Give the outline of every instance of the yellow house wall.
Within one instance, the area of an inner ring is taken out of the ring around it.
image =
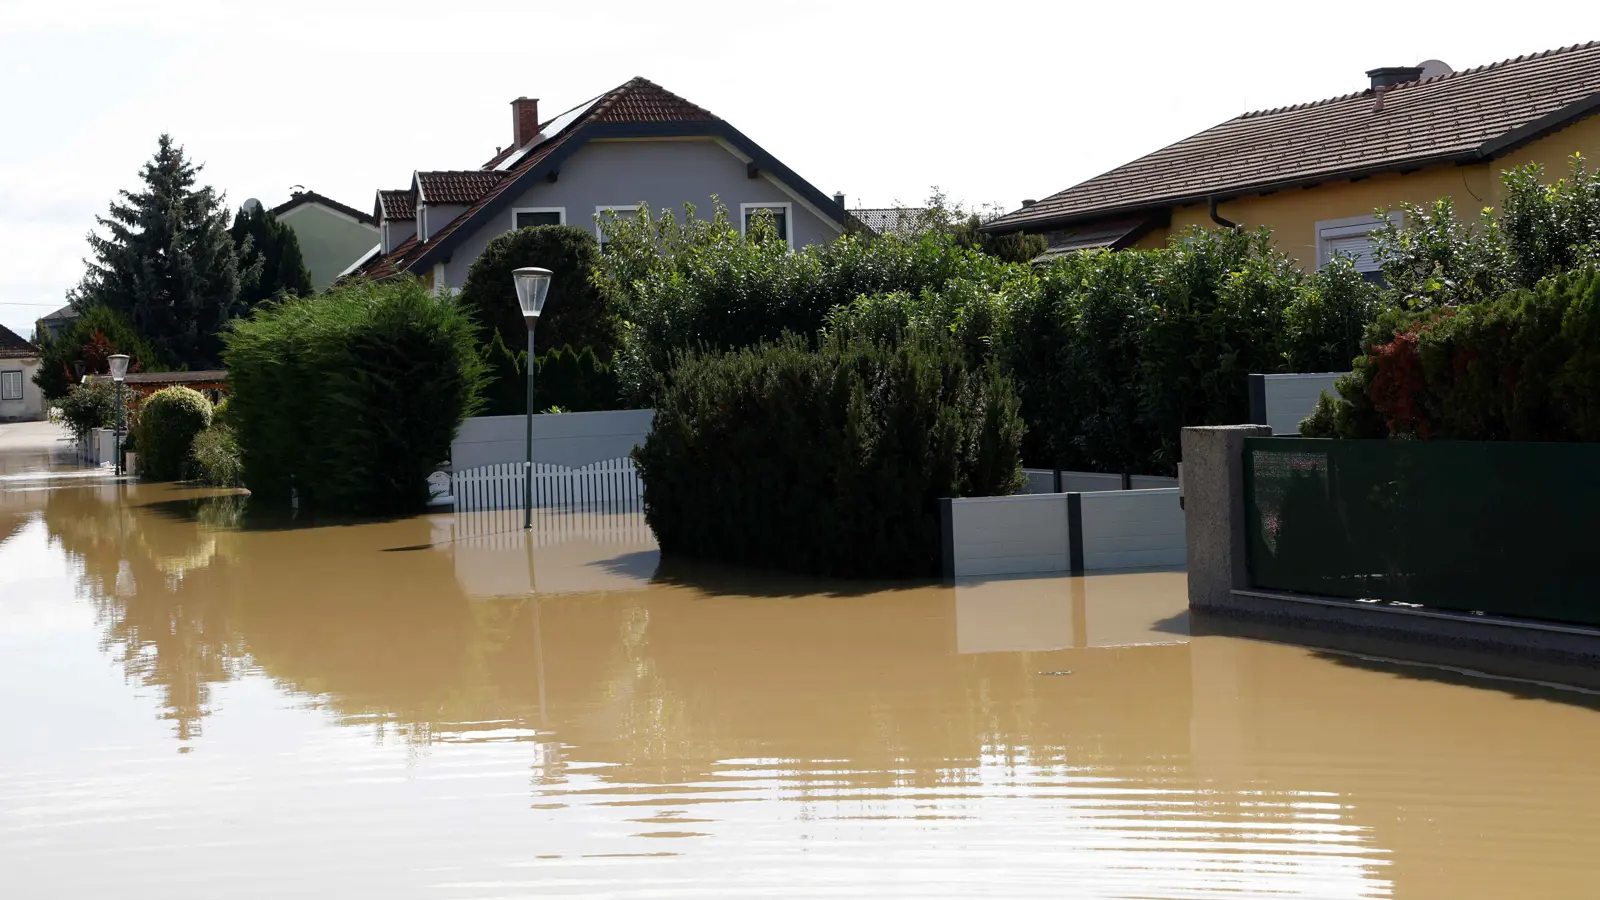
[[[1591,163],[1600,162],[1600,115],[1545,137],[1497,160],[1463,167],[1452,163],[1430,166],[1411,173],[1379,175],[1353,182],[1343,178],[1306,188],[1289,188],[1265,195],[1249,195],[1222,201],[1217,212],[1224,218],[1249,228],[1264,226],[1272,230],[1277,248],[1299,261],[1304,269],[1316,268],[1316,226],[1318,222],[1370,214],[1379,207],[1394,208],[1404,203],[1427,204],[1443,196],[1451,197],[1459,214],[1473,219],[1483,206],[1499,207],[1502,197],[1500,172],[1531,162],[1542,164],[1548,181],[1566,175],[1569,156],[1580,151]],[[1214,227],[1204,203],[1172,209],[1171,226],[1154,231],[1137,242],[1137,248],[1163,247],[1170,235],[1194,225]]]

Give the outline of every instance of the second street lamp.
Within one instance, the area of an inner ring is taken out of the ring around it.
[[[113,458],[115,475],[124,475],[121,450],[124,412],[123,397],[123,388],[130,360],[127,354],[112,354],[107,359],[109,370],[115,386],[115,396],[116,410],[114,450]]]
[[[533,452],[534,381],[536,365],[534,348],[536,323],[544,307],[552,274],[550,270],[536,267],[523,267],[512,271],[518,303],[526,325],[528,337],[527,348],[526,422],[527,428],[526,460],[524,475],[525,529],[531,529]]]

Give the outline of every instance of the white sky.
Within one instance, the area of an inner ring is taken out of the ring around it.
[[[934,184],[971,205],[994,201],[1012,209],[1245,111],[1323,98],[1365,87],[1364,69],[1441,58],[1458,69],[1600,37],[1600,21],[1587,4],[1526,0],[1513,6],[1420,2],[1347,6],[1276,2],[904,2],[900,0],[653,0],[357,3],[344,0],[103,0],[0,0],[0,321],[29,337],[34,319],[59,305],[81,273],[87,232],[119,188],[131,188],[163,129],[179,140],[233,207],[252,195],[273,206],[297,183],[364,210],[378,187],[403,187],[415,168],[474,168],[510,138],[510,99],[537,96],[546,117],[640,74],[725,118],[828,195],[843,190],[851,206],[918,202]]]

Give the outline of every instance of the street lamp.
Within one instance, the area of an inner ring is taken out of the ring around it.
[[[121,449],[124,407],[123,402],[123,387],[130,360],[127,354],[112,354],[107,359],[111,376],[115,384],[116,398],[116,422],[114,448],[114,470],[116,475],[121,476],[123,472]]]
[[[523,267],[512,271],[518,303],[528,331],[527,381],[526,388],[526,421],[527,433],[525,479],[525,529],[531,529],[533,444],[535,353],[534,345],[536,323],[544,307],[552,274],[550,270],[536,267]]]

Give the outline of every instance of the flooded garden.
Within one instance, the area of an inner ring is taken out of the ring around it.
[[[1600,782],[1587,752],[1600,742],[1595,695],[1190,628],[1181,571],[935,584],[820,581],[663,562],[639,516],[543,516],[531,533],[496,513],[326,523],[250,517],[236,494],[55,478],[0,485],[0,843],[10,897],[362,896],[464,898],[575,896],[1435,897],[1583,895],[1600,868],[1588,851],[1600,829]]]

